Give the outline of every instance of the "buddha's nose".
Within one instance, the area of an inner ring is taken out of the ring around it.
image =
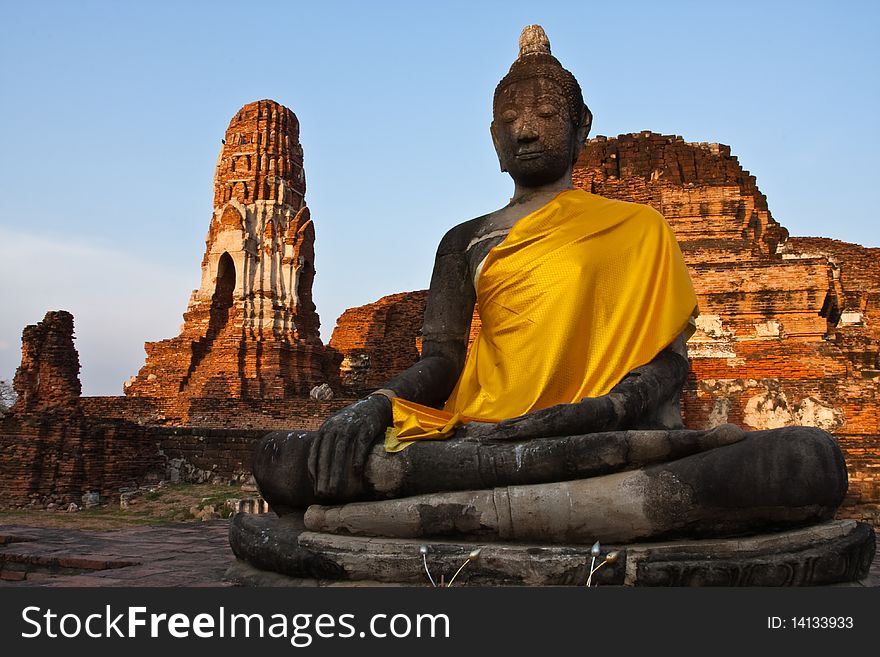
[[[538,132],[533,121],[528,118],[524,118],[517,127],[517,132],[516,136],[518,141],[523,142],[530,142],[536,140],[539,136]]]

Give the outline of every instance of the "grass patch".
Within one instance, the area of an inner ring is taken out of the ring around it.
[[[202,510],[221,505],[228,499],[237,499],[251,496],[253,493],[245,493],[237,486],[210,484],[170,484],[144,493],[130,500],[128,508],[122,509],[118,502],[76,512],[68,512],[61,510],[26,509],[0,510],[0,524],[12,524],[51,527],[107,530],[135,526],[153,525],[174,522],[197,522],[192,509]],[[221,515],[228,517],[232,511],[220,508]]]

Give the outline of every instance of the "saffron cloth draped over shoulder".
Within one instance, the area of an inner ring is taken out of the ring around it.
[[[695,292],[674,234],[662,216],[649,206],[612,200],[579,190],[568,190],[517,222],[503,241],[489,252],[477,282],[477,300],[482,326],[469,351],[460,377],[442,411],[398,398],[393,400],[393,425],[386,433],[386,451],[399,451],[416,440],[448,438],[460,424],[472,421],[497,422],[562,403],[572,403],[605,394],[632,370],[649,362],[691,324],[697,312]]]

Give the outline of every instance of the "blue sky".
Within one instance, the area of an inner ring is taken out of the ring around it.
[[[694,141],[725,142],[755,176],[775,218],[794,235],[819,235],[880,247],[874,179],[880,144],[880,48],[876,34],[880,2],[320,2],[2,2],[0,19],[0,124],[5,130],[0,172],[0,274],[4,283],[4,309],[0,317],[0,378],[11,379],[20,358],[20,330],[54,308],[74,312],[85,394],[121,394],[122,383],[144,363],[143,342],[176,336],[191,290],[196,288],[212,202],[212,172],[227,123],[241,105],[269,97],[291,108],[300,119],[310,206],[317,232],[315,297],[326,342],[341,311],[391,293],[427,287],[436,242],[450,225],[505,205],[512,185],[499,171],[488,133],[492,91],[516,55],[519,29],[538,22],[547,29],[555,55],[578,77],[594,116],[593,134],[614,135],[648,129]]]

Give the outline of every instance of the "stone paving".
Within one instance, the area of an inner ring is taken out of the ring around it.
[[[225,571],[235,560],[228,543],[228,520],[215,520],[198,523],[181,523],[107,531],[43,528],[0,524],[0,586],[92,587],[160,587],[233,586],[222,579]]]
[[[0,586],[93,587],[226,587],[234,585],[223,580],[224,572],[236,561],[228,545],[228,520],[214,520],[200,523],[180,523],[106,531],[48,528],[13,525],[0,525]],[[869,577],[860,584],[866,586],[880,586],[880,551],[873,561]]]

